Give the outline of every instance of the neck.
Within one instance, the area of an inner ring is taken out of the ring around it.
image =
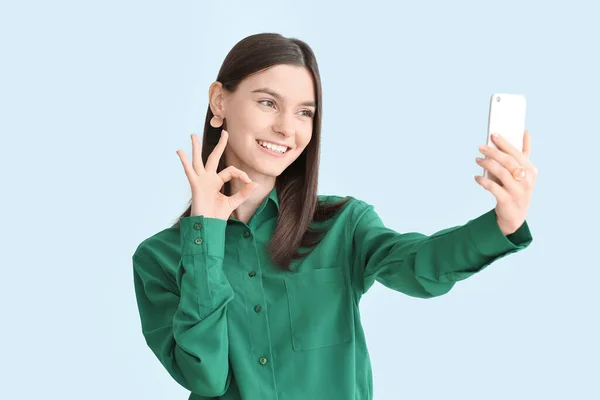
[[[275,177],[260,175],[262,176],[250,176],[251,179],[259,184],[259,185],[252,193],[249,198],[236,209],[231,215],[231,217],[235,218],[245,223],[247,223],[256,210],[263,202],[275,186]],[[231,194],[237,193],[245,184],[238,179],[232,179],[230,182]]]

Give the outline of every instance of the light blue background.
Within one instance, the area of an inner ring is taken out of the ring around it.
[[[398,3],[372,0],[368,2],[126,1],[3,1],[0,6],[0,90],[2,263],[2,365],[0,399],[185,399],[188,395],[165,372],[143,341],[133,292],[131,254],[141,240],[166,227],[184,210],[191,193],[176,150],[191,151],[189,134],[202,131],[209,88],[226,53],[239,39],[256,32],[273,31],[307,40],[318,56],[324,88],[324,119],[320,192],[355,196],[373,204],[388,225],[398,230],[431,233],[476,217],[495,206],[494,198],[472,179],[482,170],[473,162],[485,137],[490,93],[497,92],[523,93],[528,99],[527,127],[532,135],[532,160],[540,171],[528,219],[535,241],[528,250],[499,261],[480,274],[458,284],[450,294],[431,300],[414,299],[377,285],[364,297],[361,308],[374,370],[375,399],[599,399],[599,364],[598,166],[600,82],[598,9],[593,2],[489,1],[417,1]]]

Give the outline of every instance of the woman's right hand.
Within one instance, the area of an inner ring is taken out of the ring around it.
[[[192,134],[192,164],[190,164],[183,150],[177,150],[190,184],[192,192],[191,216],[197,216],[201,215],[208,218],[216,218],[226,220],[236,208],[249,198],[250,194],[255,190],[258,184],[250,179],[246,173],[232,166],[227,167],[217,174],[218,164],[226,146],[228,137],[227,131],[223,130],[219,141],[207,160],[206,166],[203,165],[201,154],[201,146],[197,135]],[[246,184],[241,190],[231,196],[226,196],[220,192],[223,184],[235,178],[239,179]]]

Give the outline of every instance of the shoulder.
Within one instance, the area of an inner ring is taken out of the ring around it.
[[[150,255],[155,249],[159,248],[165,244],[171,242],[178,237],[179,233],[179,225],[175,225],[164,229],[142,239],[137,246],[134,252],[134,255],[144,258]]]
[[[343,196],[331,194],[318,194],[318,203],[320,207],[330,207],[332,206],[336,208],[336,214],[345,215],[351,220],[357,220],[365,213],[371,209],[374,209],[372,205],[362,200],[352,196]]]
[[[174,225],[145,238],[138,244],[133,253],[132,258],[136,269],[152,270],[156,273],[163,273],[167,276],[173,275],[173,271],[174,263],[179,257],[180,242],[179,225]]]

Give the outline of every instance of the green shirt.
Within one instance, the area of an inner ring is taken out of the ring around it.
[[[310,255],[292,265],[294,272],[287,271],[271,263],[266,248],[275,229],[279,206],[277,195],[274,189],[246,224],[231,218],[227,221],[197,216],[180,218],[180,225],[166,229],[144,240],[136,249],[133,259],[135,290],[143,334],[148,345],[171,376],[181,385],[192,392],[189,399],[266,400],[341,400],[373,398],[372,371],[359,312],[360,297],[377,281],[391,289],[413,297],[428,298],[448,293],[455,283],[477,273],[496,260],[526,248],[533,240],[526,222],[512,235],[504,236],[498,226],[493,209],[461,226],[451,227],[428,236],[420,233],[398,233],[385,227],[373,207],[353,197],[330,223],[330,230]],[[341,200],[336,196],[318,196],[323,201]]]

